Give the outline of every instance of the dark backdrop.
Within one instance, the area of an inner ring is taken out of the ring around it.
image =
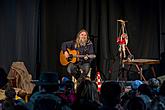
[[[59,62],[59,54],[62,42],[73,39],[78,31],[82,28],[87,29],[89,33],[91,38],[97,40],[97,42],[94,42],[97,58],[96,60],[98,68],[101,72],[104,79],[108,79],[112,76],[112,79],[116,79],[118,70],[118,60],[116,56],[118,52],[116,44],[117,30],[117,19],[122,19],[127,20],[126,27],[129,37],[129,41],[128,46],[135,58],[143,58],[160,59],[160,53],[164,52],[165,46],[165,42],[164,38],[165,34],[165,8],[163,8],[164,0],[95,0],[1,0],[0,5],[0,48],[1,52],[0,57],[0,65],[8,71],[10,66],[13,61],[24,61],[28,69],[32,74],[34,79],[38,77],[40,71],[57,71],[61,74],[65,73],[64,67],[61,66]],[[110,70],[111,67],[113,71],[111,75]],[[112,62],[115,58],[115,63]]]
[[[25,65],[31,74],[33,74],[33,75],[35,79],[36,64],[37,46],[37,42],[39,30],[38,26],[39,22],[39,9],[40,1],[38,0],[1,0],[0,3],[0,65],[8,72],[12,62],[17,61],[22,61],[26,64]]]

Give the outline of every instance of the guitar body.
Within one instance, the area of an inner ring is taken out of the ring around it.
[[[64,54],[62,50],[60,53],[60,63],[64,66],[68,65],[70,62],[73,63],[74,63],[78,60],[76,59],[78,58],[74,57],[67,59]],[[79,53],[75,50],[73,50],[67,49],[68,53],[74,56],[75,56]]]

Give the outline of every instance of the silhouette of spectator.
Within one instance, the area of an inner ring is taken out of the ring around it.
[[[33,110],[71,110],[69,107],[65,106],[63,106],[63,103],[62,103],[60,98],[56,96],[56,97],[52,95],[53,96],[46,94],[48,95],[45,95],[39,99],[37,101],[36,99],[35,105]]]
[[[136,96],[138,91],[138,87],[142,84],[144,83],[140,80],[136,80],[132,82],[131,85],[131,89],[130,93],[131,97],[132,97]]]
[[[129,101],[131,99],[134,97],[136,97],[138,94],[138,87],[142,84],[144,83],[140,80],[136,80],[132,82],[131,85],[131,90],[123,95],[121,98],[122,99],[121,104],[124,108],[126,108]]]
[[[159,88],[160,90],[159,86],[160,88],[160,81],[158,79],[154,78],[150,78],[148,81],[148,84],[151,88],[152,95],[155,97],[157,97],[159,93]]]
[[[3,106],[5,110],[15,110],[15,106],[18,105],[24,105],[25,104],[24,100],[17,96],[14,88],[10,87],[7,87],[5,90],[5,95],[6,97],[3,103]]]
[[[57,95],[60,96],[62,98],[63,102],[64,102],[69,106],[71,107],[75,102],[76,101],[76,97],[74,89],[74,85],[73,81],[70,80],[66,78],[63,78],[63,82],[61,84],[60,89],[60,93]]]
[[[7,110],[14,110],[14,105],[15,107],[14,100],[16,93],[14,89],[12,88],[7,88],[5,91],[6,98],[3,104],[4,105],[4,109]]]
[[[83,80],[82,81],[80,84],[79,86],[78,84],[77,90],[77,94],[76,92],[77,99],[73,107],[73,110],[88,110],[86,109],[91,110],[98,110],[101,105],[100,106],[99,98],[97,90],[96,84],[87,79]]]
[[[103,104],[103,106],[99,109],[102,110],[120,110],[124,109],[120,106],[121,97],[120,99],[121,90],[121,87],[118,82],[104,82],[101,87],[101,101]]]
[[[160,88],[159,97],[152,101],[151,108],[153,110],[165,110],[165,81],[164,81]]]
[[[61,78],[59,89],[60,92],[64,92],[67,80],[68,81],[69,81],[71,80],[67,77],[65,76]]]
[[[44,72],[46,73],[41,73],[39,80],[36,82],[35,82],[38,87],[39,85],[39,90],[38,92],[34,92],[34,94],[30,97],[30,101],[27,104],[28,109],[31,110],[59,110],[63,108],[68,108],[66,109],[70,110],[70,108],[64,105],[63,104],[61,98],[57,95],[56,91],[57,92],[59,88],[58,77],[57,73],[58,74],[59,73],[50,72]]]
[[[153,99],[151,89],[149,85],[145,84],[141,84],[138,88],[139,95],[137,96],[139,97],[143,100],[146,105],[147,109],[149,109],[150,108],[152,99]]]
[[[160,101],[164,104],[164,110],[165,108],[165,81],[164,81],[160,88],[160,94],[159,92],[160,97]]]
[[[146,110],[146,105],[143,100],[139,97],[134,97],[130,99],[127,105],[127,110]]]

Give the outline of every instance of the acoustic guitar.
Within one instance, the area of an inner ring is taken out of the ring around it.
[[[75,50],[70,50],[72,49],[67,48],[67,50],[70,55],[70,57],[68,58],[66,58],[63,51],[61,49],[60,56],[60,63],[64,66],[68,65],[70,63],[74,63],[78,61],[78,58],[82,58],[86,57],[90,58],[94,58],[97,56],[93,54],[89,55],[79,55],[79,52]]]

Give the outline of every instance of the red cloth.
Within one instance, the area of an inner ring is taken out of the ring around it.
[[[121,45],[122,44],[126,44],[126,38],[123,38],[117,37],[117,44]]]

